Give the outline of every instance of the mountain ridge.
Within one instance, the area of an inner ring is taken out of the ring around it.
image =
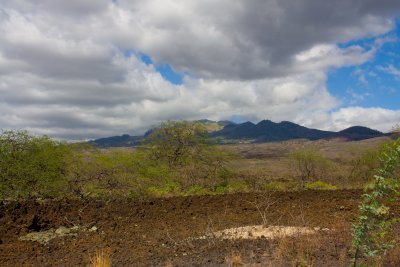
[[[236,123],[229,121],[214,121],[205,119],[195,121],[203,124],[209,133],[209,137],[221,144],[226,143],[233,143],[245,140],[253,142],[269,142],[284,141],[294,139],[303,139],[314,140],[338,138],[349,141],[357,141],[377,137],[386,136],[386,134],[379,131],[362,126],[352,126],[337,132],[333,131],[327,131],[310,128],[288,121],[282,121],[278,123],[268,120],[262,120],[256,124],[249,121],[242,123]],[[94,145],[101,147],[134,147],[140,145],[147,135],[152,132],[154,128],[147,131],[143,136],[131,136],[128,134],[97,139],[89,142]]]

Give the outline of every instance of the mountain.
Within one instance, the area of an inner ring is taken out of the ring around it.
[[[209,133],[214,132],[221,130],[226,126],[232,124],[236,124],[232,122],[227,120],[223,121],[214,121],[206,119],[204,119],[195,121],[203,125]]]
[[[263,120],[256,124],[248,122],[238,124],[228,121],[213,121],[205,119],[196,121],[203,124],[206,128],[209,134],[210,138],[214,139],[219,143],[234,143],[243,140],[254,142],[264,142],[283,141],[293,139],[305,139],[312,140],[338,138],[351,141],[356,141],[383,136],[387,134],[362,126],[354,126],[338,132],[318,130],[309,128],[287,121],[276,123],[269,120]],[[131,147],[139,145],[154,129],[150,129],[142,136],[131,136],[127,134],[120,136],[116,136],[98,139],[88,143],[101,147]]]
[[[282,141],[286,140],[303,138],[304,139],[315,140],[334,136],[334,132],[325,131],[307,128],[291,122],[285,121],[278,123],[273,122],[269,120],[264,120],[256,124],[250,122],[234,125],[227,125],[221,130],[210,134],[213,137],[222,137],[226,139],[253,139],[259,142]]]
[[[143,139],[143,136],[131,136],[127,134],[125,134],[121,136],[116,136],[97,139],[89,142],[89,144],[91,144],[100,147],[133,147],[139,145]]]
[[[376,130],[361,126],[354,126],[338,132],[318,130],[309,128],[287,121],[283,121],[279,123],[276,123],[269,120],[263,120],[256,124],[251,122],[247,122],[240,124],[230,124],[224,127],[222,130],[214,132],[209,135],[212,137],[232,140],[243,139],[248,139],[260,142],[283,141],[293,139],[305,139],[312,140],[336,138],[341,138],[347,140],[352,140],[354,141],[378,137],[386,135]]]
[[[369,128],[361,126],[354,126],[343,130],[336,133],[337,136],[340,137],[344,138],[348,140],[352,140],[356,141],[361,140],[372,138],[381,136],[385,135],[383,133],[376,130],[373,130]]]

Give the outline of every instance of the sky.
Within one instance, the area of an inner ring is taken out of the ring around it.
[[[357,124],[386,132],[400,122],[400,0],[341,0],[329,1],[307,0],[201,0],[112,0],[2,0],[0,4],[0,130],[23,129],[35,134],[68,140],[83,140],[125,134],[138,135],[165,120],[195,120],[200,119],[246,121],[257,122],[266,118],[276,122],[287,120],[312,128],[328,130],[340,130]]]

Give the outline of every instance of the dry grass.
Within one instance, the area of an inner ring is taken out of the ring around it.
[[[330,256],[326,260],[334,261],[337,267],[348,266],[350,258],[347,252],[351,249],[349,235],[350,235],[349,230],[339,229],[335,229],[335,230],[327,232],[318,233],[314,235],[308,235],[291,238],[282,238],[277,241],[276,249],[273,254],[273,258],[278,262],[286,262],[291,261],[292,266],[306,266],[308,267],[315,266],[315,263],[319,257],[324,257],[328,252]]]
[[[234,254],[228,255],[230,256],[225,257],[225,260],[229,267],[239,267],[246,266],[243,262],[241,255],[233,253]]]
[[[103,250],[98,250],[96,251],[94,256],[90,258],[90,267],[110,267],[111,265],[111,253],[109,249],[101,249]]]
[[[338,188],[363,188],[366,182],[362,180],[355,180],[349,177],[353,166],[352,160],[356,158],[369,149],[375,148],[389,139],[388,136],[359,141],[327,140],[307,141],[309,140],[295,140],[280,142],[253,144],[235,144],[222,146],[222,148],[237,152],[241,157],[231,162],[229,167],[238,173],[243,181],[247,182],[252,190],[259,191],[271,187],[270,182],[287,183],[288,187],[294,189],[292,183],[298,181],[290,167],[290,162],[288,158],[288,153],[306,148],[313,149],[322,153],[332,164],[331,170],[319,180],[338,186]]]

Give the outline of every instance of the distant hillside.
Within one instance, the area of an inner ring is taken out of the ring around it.
[[[304,127],[291,122],[285,121],[279,123],[275,123],[269,120],[264,120],[256,124],[250,122],[234,125],[227,125],[221,130],[211,134],[214,137],[223,137],[227,139],[253,139],[259,142],[279,141],[302,138],[306,139],[313,140],[331,137],[335,133],[333,132],[323,131]]]
[[[89,143],[96,146],[101,147],[132,147],[140,145],[143,140],[154,131],[154,127],[150,129],[142,136],[133,136],[126,134],[119,136],[115,136],[102,138],[90,141]],[[235,123],[228,121],[214,121],[206,119],[195,121],[202,124],[203,124],[208,132],[210,133],[218,131],[222,129],[227,125]]]
[[[208,132],[215,132],[221,130],[226,126],[232,124],[236,124],[230,121],[214,121],[206,119],[201,119],[203,120],[197,120],[196,122],[203,124]]]
[[[355,141],[384,136],[386,135],[381,132],[362,126],[356,126],[348,128],[338,132],[318,130],[309,128],[287,121],[276,123],[269,120],[263,120],[256,124],[249,122],[238,124],[228,121],[213,121],[205,119],[196,121],[204,124],[209,134],[210,138],[214,139],[219,143],[233,143],[245,140],[252,142],[264,142],[283,141],[293,139],[305,139],[312,140],[338,138],[350,141]],[[144,136],[134,136],[126,135],[97,139],[89,143],[102,147],[130,147],[139,145],[141,141],[153,131],[153,129],[149,129]]]
[[[143,138],[143,136],[131,136],[127,134],[125,134],[121,136],[116,136],[97,139],[89,142],[91,144],[100,147],[133,147],[139,145],[141,141]]]
[[[383,133],[366,127],[358,126],[351,127],[338,132],[317,130],[318,129],[311,129],[291,122],[285,121],[278,123],[273,122],[269,120],[264,120],[256,124],[249,122],[233,125],[233,124],[225,126],[222,130],[212,133],[211,134],[212,137],[231,139],[252,139],[257,142],[262,142],[281,141],[293,139],[303,139],[314,140],[330,138],[342,138],[348,140],[360,140],[377,137],[384,136]]]
[[[345,138],[348,140],[352,140],[356,141],[361,140],[372,138],[381,136],[385,135],[383,133],[376,130],[373,130],[369,128],[361,126],[355,126],[348,128],[338,132],[335,134],[339,137]]]

